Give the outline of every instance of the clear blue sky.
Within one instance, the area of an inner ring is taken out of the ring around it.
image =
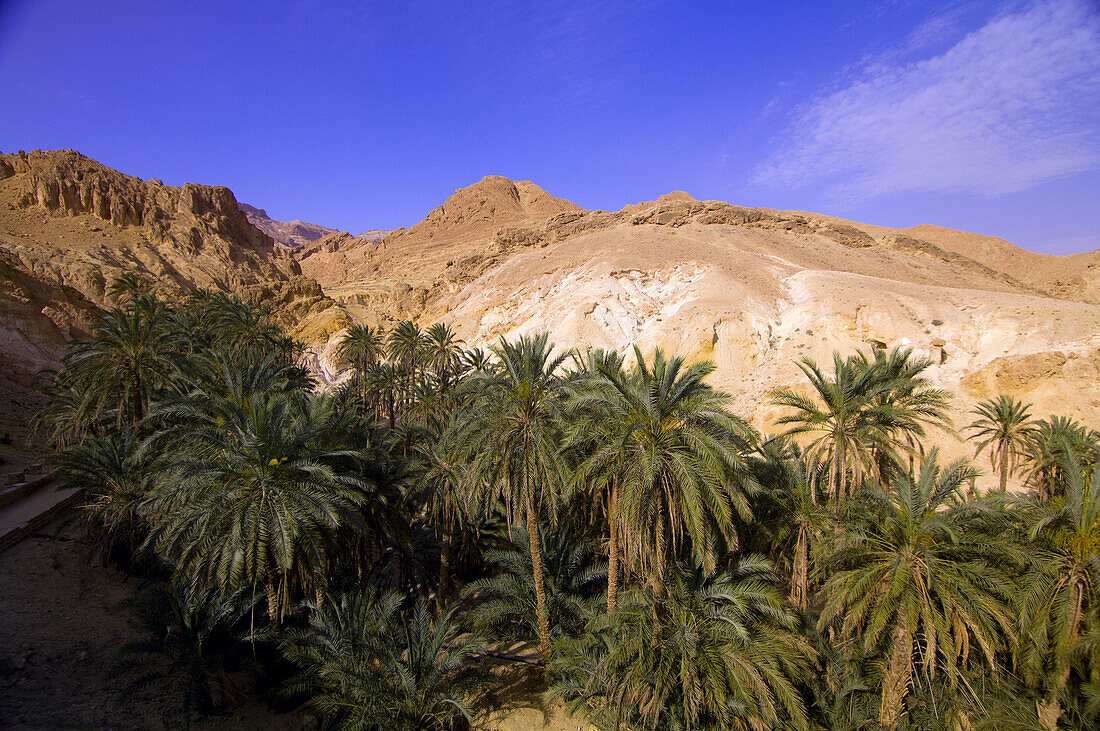
[[[1095,0],[1045,0],[1041,2],[530,2],[217,2],[0,0],[0,150],[74,148],[128,174],[179,184],[187,181],[231,186],[239,200],[266,208],[275,219],[297,218],[352,231],[412,225],[454,190],[492,173],[532,181],[587,208],[614,209],[679,188],[703,199],[823,212],[894,227],[931,223],[1001,236],[1032,250],[1060,253],[1100,248],[1100,11]]]

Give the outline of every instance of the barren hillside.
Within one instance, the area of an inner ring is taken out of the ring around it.
[[[616,212],[584,211],[529,184],[489,178],[458,192],[420,223],[374,244],[331,240],[299,253],[303,268],[358,318],[376,320],[408,316],[451,322],[471,344],[490,344],[501,338],[548,328],[558,344],[623,349],[635,344],[648,351],[657,346],[717,362],[716,384],[735,395],[735,407],[765,429],[772,425],[765,395],[773,388],[802,381],[794,361],[805,356],[827,362],[833,351],[907,344],[936,361],[933,378],[956,391],[960,425],[975,401],[1003,391],[1036,401],[1040,415],[1057,410],[1100,425],[1100,309],[1097,305],[1096,254],[1059,257],[1036,255],[996,238],[928,226],[894,230],[811,213],[740,207],[717,201],[698,201],[681,191]],[[525,205],[519,187],[537,191],[538,205]],[[953,437],[943,437],[951,454],[965,451]],[[339,366],[329,358],[326,371],[335,373]],[[321,348],[322,363],[334,350]]]

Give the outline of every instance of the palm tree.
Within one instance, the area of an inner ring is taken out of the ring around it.
[[[628,560],[648,574],[657,595],[663,595],[666,566],[685,546],[705,569],[712,570],[718,538],[735,548],[737,543],[734,514],[745,520],[752,519],[747,493],[756,489],[742,453],[756,438],[747,424],[727,411],[728,396],[711,389],[703,380],[715,369],[709,361],[685,368],[682,357],[667,358],[658,348],[650,366],[636,347],[636,367],[627,374],[605,362],[597,366],[607,385],[586,397],[593,404],[589,411],[606,415],[606,424],[595,452],[576,470],[581,479],[611,474],[619,487],[608,516],[612,524],[621,525],[623,551]]]
[[[53,459],[60,487],[83,489],[85,506],[89,516],[102,525],[107,540],[112,542],[122,539],[132,554],[144,528],[144,522],[140,513],[141,502],[149,496],[157,469],[155,452],[140,449],[140,443],[132,432],[127,431],[101,435],[87,435],[79,442],[62,449]]]
[[[360,393],[362,401],[362,407],[365,413],[367,403],[367,375],[369,371],[383,356],[385,351],[383,334],[380,330],[374,329],[367,325],[354,324],[347,331],[340,344],[338,352],[343,359],[353,364],[360,386]]]
[[[121,649],[121,659],[110,674],[132,676],[126,690],[134,690],[167,675],[177,677],[182,681],[185,721],[189,722],[192,709],[205,716],[216,711],[234,694],[228,672],[240,664],[229,650],[234,643],[231,628],[248,611],[242,596],[223,597],[213,594],[195,595],[170,586],[157,586],[139,595],[134,603],[142,620],[150,634],[150,639],[129,643]],[[168,668],[163,667],[163,658],[168,659]]]
[[[396,429],[397,416],[399,404],[406,380],[404,369],[391,363],[377,363],[369,370],[367,378],[369,390],[373,391],[388,419],[390,431]]]
[[[815,653],[810,643],[797,632],[797,618],[773,586],[776,578],[767,560],[745,555],[714,577],[700,568],[673,571],[663,614],[654,613],[646,595],[629,593],[618,611],[583,635],[559,641],[553,668],[558,681],[549,696],[565,698],[574,709],[587,711],[604,728],[692,729],[711,728],[733,729],[808,728],[807,713],[797,686],[808,677]]]
[[[409,320],[405,320],[398,323],[390,333],[387,345],[389,362],[403,367],[406,378],[404,399],[409,399],[413,384],[417,381],[418,371],[422,364],[427,347],[427,337],[415,322]]]
[[[1071,465],[1076,465],[1087,471],[1100,460],[1100,435],[1067,416],[1052,416],[1047,419],[1036,421],[1027,435],[1024,449],[1028,466],[1026,481],[1037,490],[1041,497],[1048,499],[1063,494],[1068,478],[1067,471]]]
[[[463,505],[458,494],[459,487],[463,480],[461,473],[462,468],[452,450],[452,445],[444,443],[437,435],[417,446],[420,496],[418,502],[422,505],[426,518],[436,533],[440,544],[439,575],[435,598],[437,615],[442,613],[450,589],[452,552],[454,538],[459,533],[463,519]]]
[[[421,602],[408,611],[401,611],[402,598],[394,592],[380,595],[371,587],[363,594],[346,594],[311,612],[308,627],[289,631],[280,644],[284,656],[299,667],[299,673],[290,680],[285,691],[291,695],[309,694],[309,704],[337,729],[462,729],[475,720],[477,701],[492,684],[491,676],[468,662],[479,650],[478,638],[461,634],[451,610],[433,621],[431,610]]]
[[[867,493],[869,505],[852,513],[850,529],[838,551],[829,559],[828,568],[833,570],[820,593],[827,598],[818,623],[819,631],[832,626],[842,637],[856,639],[865,653],[883,653],[884,670],[881,679],[881,700],[878,723],[889,730],[897,727],[915,672],[920,672],[930,686],[937,672],[944,672],[952,688],[957,687],[973,648],[992,670],[996,667],[996,654],[1012,636],[1012,622],[1006,605],[1013,585],[1001,570],[1006,561],[995,544],[967,540],[960,529],[961,515],[949,509],[960,500],[959,489],[974,473],[961,461],[942,469],[937,464],[938,450],[933,449],[921,465],[920,474],[896,473],[887,489],[871,488]]]
[[[136,428],[148,412],[150,402],[157,390],[169,377],[181,340],[179,334],[171,325],[171,313],[164,305],[150,298],[139,298],[123,308],[111,310],[93,327],[93,335],[90,339],[73,341],[62,360],[66,382],[76,384],[83,396],[77,411],[81,414],[99,415],[109,408],[113,410],[120,424],[127,419]]]
[[[861,351],[850,359],[862,368],[875,371],[877,382],[884,387],[877,389],[876,400],[881,407],[892,408],[893,422],[890,427],[892,445],[909,453],[909,470],[914,469],[914,452],[924,458],[924,452],[919,439],[926,436],[926,425],[950,430],[950,395],[948,391],[933,387],[923,373],[934,364],[930,359],[914,357],[912,348],[897,346],[888,351],[882,348],[874,348],[872,359]],[[882,463],[883,458],[889,459],[891,454],[880,454],[878,473],[883,474],[888,470]]]
[[[353,474],[335,472],[329,464],[356,455],[346,450],[326,451],[311,447],[319,428],[304,418],[305,400],[281,393],[258,393],[236,400],[217,400],[176,407],[176,425],[167,426],[157,441],[172,444],[178,454],[171,469],[163,474],[146,510],[154,525],[149,541],[161,554],[174,558],[176,576],[196,587],[214,586],[226,593],[262,584],[267,596],[269,619],[278,628],[291,602],[291,581],[296,577],[323,587],[326,543],[342,525],[354,524],[358,507],[366,499],[368,486]]]
[[[866,475],[880,476],[880,456],[894,453],[900,436],[920,425],[926,418],[926,413],[910,411],[905,403],[895,403],[890,399],[898,389],[906,389],[881,366],[868,365],[867,357],[843,359],[839,353],[834,353],[834,373],[830,379],[812,359],[805,358],[797,364],[810,381],[820,403],[792,389],[780,389],[773,394],[772,403],[794,411],[776,420],[778,425],[790,424],[787,435],[810,434],[815,436],[806,447],[807,459],[829,463],[829,493],[839,512],[839,501],[849,496],[852,484],[859,484]]]
[[[821,551],[821,538],[832,523],[832,512],[818,501],[818,470],[816,465],[808,465],[796,443],[780,436],[766,440],[757,448],[760,455],[754,467],[764,497],[762,509],[755,510],[757,525],[762,529],[757,536],[761,550],[768,550],[774,558],[790,563],[789,601],[804,612],[810,607],[811,579],[814,574],[815,558]]]
[[[1087,474],[1076,464],[1070,462],[1064,466],[1066,479],[1064,494],[1048,501],[1042,499],[1025,504],[1029,520],[1028,535],[1033,553],[1020,602],[1021,663],[1031,679],[1046,685],[1047,693],[1040,705],[1040,715],[1045,728],[1055,729],[1061,714],[1061,698],[1071,674],[1071,654],[1079,639],[1085,618],[1091,610],[1100,605],[1100,467]]]
[[[457,376],[461,365],[462,347],[463,342],[449,326],[443,323],[436,323],[429,328],[426,335],[427,342],[424,354],[428,365],[432,368],[438,390],[442,394],[446,394],[450,385]]]
[[[978,418],[965,428],[973,432],[969,439],[978,441],[975,458],[988,446],[991,466],[997,471],[1000,480],[999,490],[1005,492],[1009,475],[1014,473],[1033,429],[1029,406],[1009,396],[1002,395],[997,398],[984,401],[976,405],[974,412]]]
[[[588,350],[583,356],[575,352],[573,356],[576,366],[569,389],[573,396],[569,418],[567,449],[574,451],[580,466],[574,471],[569,490],[583,500],[591,497],[596,505],[603,504],[608,531],[607,555],[608,561],[607,612],[613,612],[616,607],[620,580],[621,530],[618,506],[619,484],[621,476],[620,462],[605,455],[600,459],[602,449],[608,445],[619,443],[624,435],[625,423],[618,419],[618,413],[610,408],[604,392],[611,387],[600,369],[613,371],[622,375],[623,356],[614,351]]]
[[[475,395],[455,423],[456,442],[469,464],[471,481],[483,506],[501,502],[509,524],[519,522],[527,526],[536,595],[540,650],[544,655],[549,652],[550,631],[541,550],[540,520],[545,510],[552,520],[566,469],[560,450],[564,403],[561,378],[556,374],[566,355],[553,356],[546,332],[534,337],[522,337],[512,344],[503,339],[493,351],[502,364],[499,373],[483,373],[466,382]]]
[[[470,582],[465,589],[465,595],[475,602],[466,617],[473,627],[484,635],[507,640],[526,642],[539,639],[539,631],[536,592],[530,569],[531,561],[528,536],[521,526],[515,530],[515,544],[506,548],[487,552],[483,560],[493,573],[487,577]],[[598,604],[607,580],[607,568],[594,548],[567,527],[548,533],[544,539],[542,553],[545,573],[547,610],[555,637],[577,635],[585,629],[585,622],[593,612],[593,605]]]

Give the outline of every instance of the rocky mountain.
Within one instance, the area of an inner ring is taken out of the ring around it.
[[[794,363],[803,356],[829,362],[832,352],[904,344],[935,360],[933,379],[956,392],[960,425],[975,401],[1003,391],[1036,402],[1039,414],[1057,411],[1100,425],[1100,310],[1097,283],[1098,253],[1061,257],[1033,254],[996,238],[928,226],[893,230],[810,213],[741,207],[677,192],[615,212],[586,211],[533,185],[492,177],[460,190],[413,228],[392,233],[374,246],[343,239],[320,240],[296,253],[304,271],[360,320],[418,317],[422,321],[447,320],[473,345],[547,329],[558,344],[624,349],[637,344],[646,352],[658,346],[717,362],[714,383],[733,394],[735,408],[763,428],[773,428],[765,396],[772,389],[805,381]],[[954,436],[940,435],[951,455],[967,451]]]
[[[0,370],[9,399],[4,412],[24,414],[36,370],[55,362],[68,338],[87,334],[90,321],[113,302],[107,290],[113,279],[122,272],[135,272],[148,281],[155,293],[173,298],[197,287],[213,288],[271,304],[283,321],[308,337],[325,337],[346,323],[315,281],[304,277],[297,262],[279,245],[249,222],[228,188],[190,184],[174,187],[125,175],[72,151],[35,152],[0,155]]]
[[[277,243],[288,248],[292,248],[312,242],[324,236],[335,232],[335,230],[296,219],[292,221],[282,221],[271,219],[265,210],[243,203],[237,203],[240,209],[252,225],[269,236]]]
[[[492,176],[460,189],[416,225],[373,239],[330,231],[289,251],[251,223],[229,189],[189,184],[178,188],[123,175],[71,151],[0,155],[0,310],[3,377],[11,384],[9,410],[25,412],[26,383],[32,370],[55,359],[65,339],[84,333],[90,318],[111,302],[105,288],[118,272],[138,271],[169,297],[197,286],[214,287],[269,303],[306,344],[313,368],[330,384],[345,377],[334,347],[351,320],[388,324],[400,318],[450,322],[471,346],[545,329],[563,346],[652,349],[658,346],[718,365],[713,382],[733,395],[733,408],[767,430],[775,427],[766,395],[775,387],[804,384],[797,359],[830,360],[832,352],[904,344],[933,359],[932,378],[955,393],[958,426],[977,400],[1002,392],[1035,402],[1037,414],[1065,413],[1100,426],[1100,252],[1061,257],[1033,254],[996,238],[930,226],[890,229],[812,213],[743,207],[675,192],[613,212],[585,210],[528,182]],[[970,451],[955,435],[937,435],[949,456]]]
[[[295,219],[288,222],[271,219],[265,210],[243,203],[237,203],[240,209],[254,226],[269,236],[277,243],[287,248],[304,246],[325,237],[344,232]],[[382,229],[372,229],[351,237],[370,243],[379,241],[390,232]]]

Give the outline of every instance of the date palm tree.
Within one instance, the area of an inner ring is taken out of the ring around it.
[[[226,594],[247,587],[265,589],[270,622],[278,628],[287,613],[291,599],[291,580],[296,576],[323,587],[326,544],[343,525],[354,524],[359,506],[367,497],[368,486],[354,474],[334,471],[333,462],[356,457],[353,452],[315,449],[318,426],[305,418],[306,400],[293,394],[257,393],[238,400],[221,399],[178,406],[175,425],[167,426],[159,441],[174,444],[178,454],[146,504],[153,523],[149,544],[175,561],[175,576],[197,589],[216,587]]]
[[[890,361],[873,361],[864,356],[846,359],[834,352],[832,377],[826,375],[814,360],[805,357],[798,364],[813,388],[817,401],[793,389],[781,389],[773,393],[772,403],[792,411],[776,420],[777,425],[791,425],[786,435],[810,434],[813,438],[806,446],[807,459],[829,463],[829,494],[839,512],[839,503],[851,494],[853,485],[859,485],[866,476],[884,477],[880,468],[881,456],[894,454],[900,443],[930,421],[938,421],[942,405],[933,392],[929,404],[923,396],[913,405],[914,389],[928,396],[928,389],[898,375],[887,368]]]
[[[1027,467],[1026,481],[1046,500],[1064,493],[1068,478],[1068,471],[1074,464],[1087,471],[1100,461],[1100,435],[1070,417],[1059,415],[1036,421],[1027,435],[1025,448]]]
[[[462,346],[464,341],[458,337],[451,327],[443,323],[436,323],[429,328],[426,334],[426,345],[424,356],[428,365],[431,369],[436,383],[436,387],[441,395],[445,395],[457,377],[461,366]]]
[[[478,374],[466,382],[474,394],[455,424],[456,443],[468,464],[477,502],[482,505],[500,504],[510,524],[517,522],[527,525],[537,606],[540,652],[545,655],[549,652],[550,630],[541,546],[541,522],[544,515],[553,520],[567,469],[560,452],[564,405],[561,378],[558,371],[566,355],[555,355],[546,332],[533,337],[522,337],[511,344],[503,339],[493,351],[501,364],[499,372]]]
[[[475,602],[465,619],[483,635],[513,641],[528,642],[539,637],[536,593],[530,569],[531,562],[528,537],[524,528],[515,528],[514,545],[487,552],[483,559],[492,572],[490,576],[470,582],[465,589],[465,595]],[[547,610],[555,637],[578,634],[585,629],[585,622],[599,603],[607,580],[606,565],[595,548],[566,526],[562,526],[557,530],[548,532],[543,541],[543,559],[547,598]]]
[[[644,594],[629,592],[619,610],[582,636],[560,640],[553,667],[557,681],[549,697],[565,699],[574,710],[583,710],[604,728],[689,729],[808,729],[807,712],[797,686],[807,678],[816,654],[810,643],[797,632],[797,618],[775,588],[776,578],[768,561],[747,554],[714,576],[701,569],[681,568],[671,573],[664,613],[655,613]]]
[[[728,397],[710,388],[704,380],[715,368],[709,361],[686,368],[682,357],[668,357],[658,348],[649,364],[636,347],[634,369],[626,373],[605,362],[596,366],[607,385],[589,396],[590,412],[606,416],[599,447],[577,470],[583,479],[611,472],[617,488],[611,520],[618,528],[621,523],[623,556],[648,575],[658,596],[663,595],[666,566],[686,547],[702,566],[712,571],[718,540],[733,548],[737,543],[734,514],[747,521],[752,515],[747,494],[756,488],[742,452],[756,439],[747,424],[727,411]]]
[[[285,657],[297,666],[300,672],[289,680],[284,692],[292,696],[309,695],[309,703],[335,728],[366,731],[383,728],[445,731],[468,728],[476,719],[479,698],[493,685],[492,676],[469,661],[479,652],[478,638],[462,634],[451,610],[434,619],[427,605],[419,602],[407,610],[403,609],[404,598],[395,593],[380,594],[372,586],[363,593],[346,594],[311,612],[308,626],[289,631],[279,645]]]
[[[168,381],[181,344],[180,333],[171,325],[172,315],[162,303],[147,297],[140,297],[121,308],[111,310],[95,325],[91,339],[73,341],[62,360],[66,382],[76,385],[81,394],[81,401],[77,409],[77,418],[87,415],[100,415],[109,410],[115,414],[120,425],[128,420],[135,429],[148,412],[153,395]]]
[[[978,418],[965,428],[973,433],[967,438],[977,442],[975,459],[988,447],[991,466],[996,470],[999,477],[999,490],[1005,493],[1008,478],[1016,471],[1034,427],[1029,411],[1029,406],[1009,396],[1002,395],[994,399],[990,399],[977,404],[973,412]]]
[[[340,357],[353,365],[359,385],[362,409],[366,412],[368,392],[368,382],[367,375],[372,367],[381,360],[385,352],[384,336],[380,329],[373,329],[369,325],[357,324],[352,325],[347,331],[340,343],[338,351]]]
[[[1025,590],[1020,599],[1020,647],[1021,663],[1033,682],[1046,687],[1046,695],[1040,703],[1040,716],[1045,728],[1055,729],[1062,712],[1061,699],[1071,674],[1071,654],[1080,637],[1086,616],[1100,604],[1100,467],[1087,474],[1079,465],[1069,460],[1063,467],[1066,478],[1064,494],[1048,501],[1041,499],[1025,504],[1028,517],[1028,536],[1033,552],[1025,581]]]
[[[1008,604],[1014,587],[1000,568],[1006,563],[996,543],[961,538],[960,515],[949,508],[960,501],[960,488],[974,473],[961,461],[942,469],[937,463],[938,451],[934,449],[922,463],[919,474],[897,472],[886,489],[871,487],[867,494],[869,504],[851,515],[849,531],[825,566],[832,571],[821,592],[826,599],[818,624],[819,631],[832,626],[842,638],[856,640],[865,654],[883,654],[879,724],[889,730],[897,727],[916,672],[930,685],[941,672],[955,689],[973,655],[995,670],[997,654],[1014,634]]]

